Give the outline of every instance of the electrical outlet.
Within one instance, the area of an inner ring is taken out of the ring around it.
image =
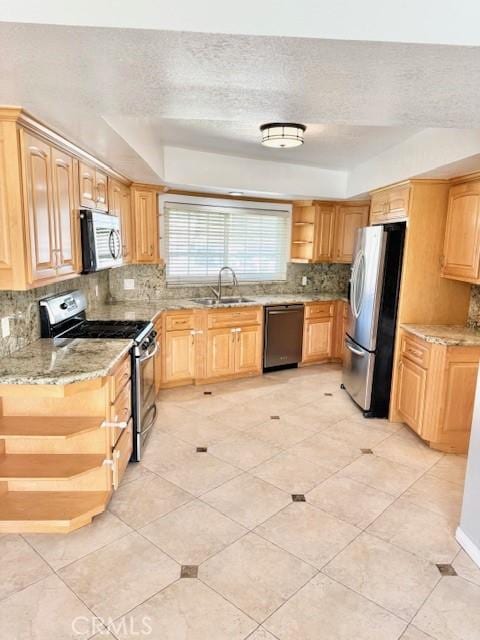
[[[301,283],[302,286],[306,286],[308,282],[307,276],[302,276]]]
[[[128,278],[124,279],[124,290],[133,290],[135,287],[135,280],[133,279],[126,279]]]
[[[6,338],[10,336],[10,326],[9,317],[3,317],[1,320],[1,324],[2,338]]]

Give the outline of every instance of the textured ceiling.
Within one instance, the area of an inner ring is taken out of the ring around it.
[[[21,105],[104,158],[109,158],[115,167],[136,179],[151,180],[155,177],[147,163],[106,122],[131,118],[137,125],[145,125],[153,144],[168,144],[278,161],[279,151],[265,149],[256,143],[259,124],[272,120],[294,120],[308,124],[306,146],[288,153],[288,162],[347,169],[427,127],[480,127],[480,48],[398,44],[119,29],[25,25],[0,22],[0,103]]]

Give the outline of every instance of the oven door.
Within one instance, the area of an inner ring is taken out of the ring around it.
[[[138,461],[141,457],[143,447],[147,438],[150,434],[155,422],[157,413],[155,398],[155,359],[158,349],[158,344],[155,339],[147,350],[135,356],[136,378],[136,397],[134,413],[135,418],[134,450],[132,459]]]

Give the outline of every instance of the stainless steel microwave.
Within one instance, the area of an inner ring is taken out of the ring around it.
[[[83,273],[89,273],[121,265],[122,263],[122,247],[120,221],[118,217],[93,210],[81,209],[80,214],[81,240],[82,247]]]

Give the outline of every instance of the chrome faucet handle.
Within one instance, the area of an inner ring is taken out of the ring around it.
[[[209,288],[217,299],[218,300],[220,299],[220,295],[219,290],[215,289],[214,287],[210,286]]]

